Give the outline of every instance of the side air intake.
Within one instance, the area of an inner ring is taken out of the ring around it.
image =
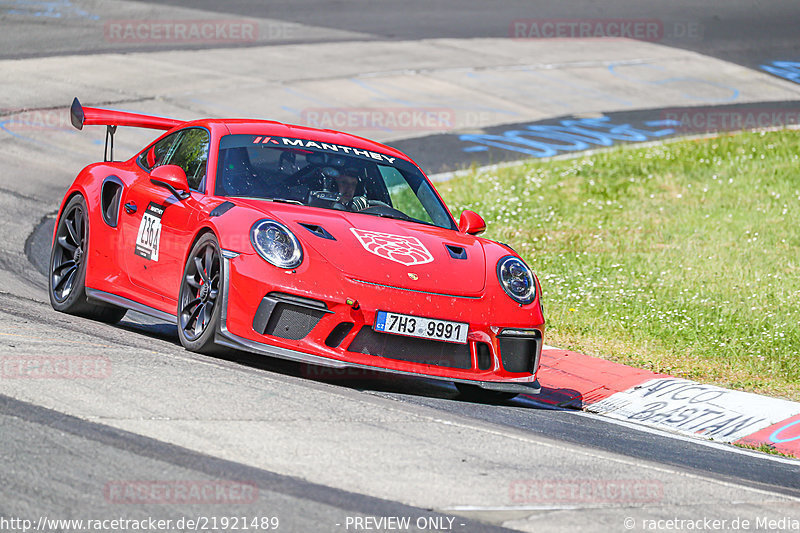
[[[253,323],[254,330],[261,334],[271,335],[281,338],[292,340],[300,340],[309,334],[325,314],[331,313],[324,302],[283,293],[271,292],[263,298],[256,312]]]

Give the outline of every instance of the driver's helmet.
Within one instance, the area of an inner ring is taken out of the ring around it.
[[[364,191],[363,178],[364,172],[362,168],[349,166],[340,170],[337,177],[336,176],[335,184],[337,191],[351,197],[360,195],[364,195]]]
[[[291,151],[283,151],[279,158],[279,170],[283,173],[288,175],[292,175],[299,171],[299,166],[296,160],[296,154]]]

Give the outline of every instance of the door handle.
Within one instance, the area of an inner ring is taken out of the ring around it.
[[[135,203],[133,202],[129,202],[123,205],[128,214],[132,214],[136,212],[137,211],[137,207]]]

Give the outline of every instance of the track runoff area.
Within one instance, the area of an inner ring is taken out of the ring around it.
[[[765,445],[783,454],[800,457],[800,403],[761,395],[732,390],[634,368],[572,352],[549,347],[543,350],[539,379],[543,386],[543,392],[534,400],[554,406],[576,408],[614,419],[683,435],[728,443],[757,447]]]

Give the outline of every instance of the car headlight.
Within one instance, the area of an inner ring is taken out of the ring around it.
[[[533,274],[529,267],[520,259],[514,256],[505,256],[498,261],[497,268],[497,274],[499,282],[508,296],[520,304],[530,304],[535,299],[536,293],[536,287]]]
[[[251,227],[250,239],[253,246],[260,256],[273,265],[283,269],[295,268],[301,264],[303,257],[302,249],[296,236],[284,225],[272,220],[265,219],[257,222]]]

